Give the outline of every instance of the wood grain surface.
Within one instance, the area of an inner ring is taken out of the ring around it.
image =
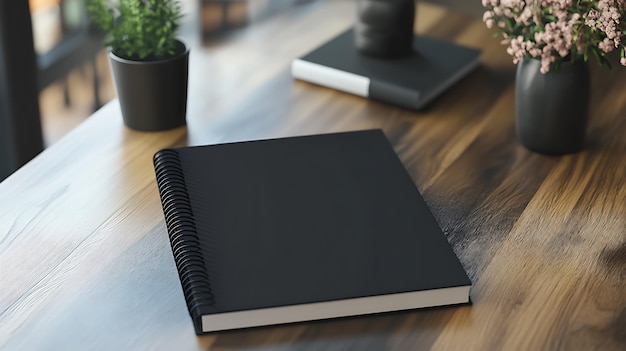
[[[288,70],[290,62],[353,24],[355,9],[353,1],[325,1],[299,6],[212,43],[202,43],[194,30],[185,33],[191,46],[188,127],[165,132],[143,133],[124,128],[117,101],[108,104],[71,133],[0,184],[0,350],[523,350],[626,350],[626,113],[626,69],[617,67],[611,71],[592,65],[592,108],[585,151],[557,158],[529,152],[517,142],[514,132],[514,66],[497,38],[478,20],[431,5],[418,5],[416,32],[483,49],[480,67],[421,112],[409,111],[292,79]],[[382,127],[422,193],[473,282],[472,305],[421,310],[222,332],[200,337],[194,334],[170,250],[152,166],[152,155],[160,148],[363,129]]]

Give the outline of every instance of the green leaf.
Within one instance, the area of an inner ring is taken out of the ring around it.
[[[108,0],[87,0],[86,5],[90,20],[106,32],[104,44],[110,46],[114,53],[127,58],[156,58],[166,55],[171,55],[174,51],[176,35],[183,17],[182,12],[182,5],[180,0],[119,0],[112,2]]]

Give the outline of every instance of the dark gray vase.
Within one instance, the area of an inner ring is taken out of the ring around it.
[[[408,55],[412,50],[412,45],[414,34],[413,27],[414,29],[415,6],[414,0],[357,0],[357,21],[355,27],[355,43],[357,50],[363,54],[376,57],[387,58],[397,57]]]
[[[176,55],[167,59],[143,61],[124,59],[109,51],[109,59],[124,122],[129,128],[141,131],[157,131],[166,130],[186,125],[186,113],[187,99],[189,50],[184,43],[177,40]]]
[[[590,80],[588,66],[584,61],[580,60],[573,62],[563,62],[558,71],[551,71],[546,74],[540,73],[541,62],[537,59],[523,59],[517,66],[515,102],[516,124],[517,137],[522,144],[529,149],[540,153],[557,155],[577,152],[583,149],[588,118]]]

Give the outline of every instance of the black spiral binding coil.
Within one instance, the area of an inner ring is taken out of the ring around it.
[[[209,278],[200,245],[182,168],[177,151],[170,149],[158,151],[154,156],[154,167],[166,224],[169,235],[171,246],[187,305],[197,331],[201,331],[201,318],[204,307],[214,305],[214,299]]]

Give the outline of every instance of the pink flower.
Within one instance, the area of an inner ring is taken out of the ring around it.
[[[598,46],[603,52],[608,53],[614,50],[614,41],[608,38],[605,38],[603,41],[598,44]]]
[[[589,55],[591,50],[601,50],[604,54],[619,48],[624,53],[626,40],[626,0],[588,0],[584,1],[562,0],[481,0],[486,10],[482,18],[487,27],[497,31],[504,39],[502,43],[507,46],[506,52],[511,55],[515,64],[525,57],[541,58],[541,72],[546,73],[556,63]],[[601,55],[596,58],[602,63],[607,63],[607,58]],[[622,58],[619,63],[625,65],[626,59]]]
[[[488,28],[492,28],[494,26],[495,22],[493,19],[494,14],[492,12],[486,11],[483,15],[483,20]]]

